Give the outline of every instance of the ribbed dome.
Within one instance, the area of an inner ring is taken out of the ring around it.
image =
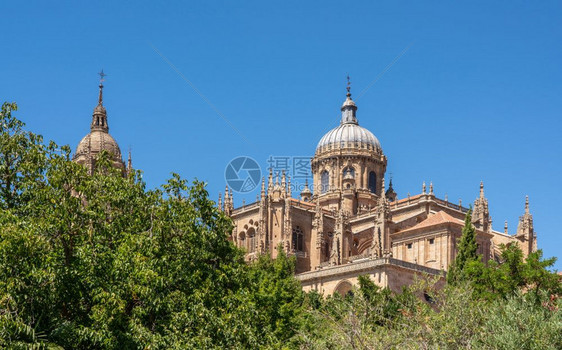
[[[121,160],[121,152],[119,147],[117,143],[112,136],[108,133],[98,130],[94,130],[88,134],[80,141],[78,145],[75,153],[75,157],[76,157],[82,154],[89,154],[94,155],[100,153],[103,149],[114,155],[117,159]]]
[[[360,126],[359,125],[355,114],[356,114],[357,107],[351,98],[351,94],[349,92],[346,100],[341,107],[342,113],[342,117],[341,124],[337,127],[331,130],[322,137],[317,146],[316,153],[333,149],[350,148],[354,148],[374,150],[382,152],[382,149],[379,140],[368,130]]]
[[[329,149],[350,148],[352,147],[378,150],[382,150],[379,140],[368,130],[356,124],[343,124],[333,129],[323,136],[319,142],[316,150],[317,152]]]

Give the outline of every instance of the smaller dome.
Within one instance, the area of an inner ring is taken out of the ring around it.
[[[78,145],[75,154],[75,158],[82,154],[88,154],[95,155],[99,153],[104,150],[114,155],[117,159],[121,160],[121,152],[119,147],[117,143],[113,137],[109,134],[105,132],[98,130],[94,130],[88,134],[80,141]]]

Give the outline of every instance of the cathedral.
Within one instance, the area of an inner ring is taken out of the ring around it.
[[[290,178],[284,174],[274,174],[270,170],[267,182],[262,178],[260,195],[254,203],[234,209],[232,190],[226,189],[223,197],[219,195],[218,207],[233,220],[234,227],[229,237],[237,246],[245,250],[247,260],[251,261],[261,254],[267,254],[275,258],[280,248],[296,259],[296,277],[306,291],[315,290],[323,294],[348,293],[358,282],[358,275],[369,275],[377,285],[397,291],[422,274],[441,276],[447,271],[454,258],[468,208],[436,197],[431,183],[428,189],[425,183],[420,194],[398,198],[391,181],[385,186],[387,159],[377,138],[368,130],[359,125],[356,106],[348,85],[346,98],[341,108],[341,123],[320,139],[311,162],[311,169],[313,177],[312,190],[306,185],[297,198],[293,198]],[[498,258],[500,244],[519,244],[525,256],[536,249],[536,237],[527,199],[515,235],[509,235],[506,224],[503,232],[494,231],[482,182],[480,192],[473,205],[472,221],[477,233],[478,252],[485,261]],[[98,153],[104,150],[110,154],[113,165],[125,174],[132,170],[130,152],[127,166],[123,161],[120,148],[109,132],[107,115],[103,102],[103,71],[97,105],[94,109],[89,133],[78,144],[73,160],[85,166],[92,173]]]
[[[454,258],[468,208],[436,197],[431,183],[428,187],[424,183],[421,194],[398,198],[391,181],[385,186],[387,159],[377,138],[368,130],[359,125],[356,106],[348,85],[346,98],[341,108],[341,124],[320,138],[311,162],[313,182],[312,190],[306,185],[298,198],[293,198],[290,180],[285,174],[272,174],[271,169],[267,181],[262,178],[260,198],[255,202],[235,209],[233,205],[232,193],[227,187],[223,201],[219,194],[219,207],[233,220],[234,226],[231,238],[236,245],[246,251],[246,257],[250,262],[260,254],[268,254],[275,258],[279,249],[296,258],[296,276],[306,291],[315,290],[324,294],[340,293],[345,295],[357,283],[359,275],[369,275],[377,285],[400,292],[402,286],[413,282],[416,275],[426,274],[440,276],[448,269]],[[472,221],[477,233],[478,252],[485,261],[498,258],[500,244],[519,244],[525,256],[536,249],[536,238],[533,228],[533,220],[529,210],[528,197],[515,235],[509,235],[505,225],[504,232],[494,231],[482,182],[479,197],[474,201]]]

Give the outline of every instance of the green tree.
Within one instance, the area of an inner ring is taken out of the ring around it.
[[[459,239],[456,257],[451,264],[447,273],[447,282],[453,284],[466,279],[467,277],[467,268],[471,263],[480,259],[477,253],[477,248],[475,228],[472,224],[472,209],[469,209],[465,217],[465,222],[460,239]]]
[[[24,130],[24,123],[19,120],[12,115],[12,111],[17,111],[17,103],[2,103],[0,114],[0,207],[4,209],[17,207],[25,200],[27,187],[37,181],[41,181],[41,176],[45,168],[46,162],[45,158],[47,153],[41,136]]]
[[[111,167],[109,154],[101,153],[91,177],[84,167],[71,161],[69,146],[58,147],[54,142],[44,147],[41,137],[25,131],[23,123],[12,116],[13,106],[5,106],[2,115],[0,159],[10,161],[1,165],[0,219],[0,346],[61,346],[65,348],[106,349],[152,348],[241,348],[280,347],[294,335],[298,327],[303,298],[299,285],[293,276],[294,261],[282,255],[276,262],[262,259],[255,265],[246,264],[243,253],[227,239],[233,224],[208,197],[204,183],[195,180],[191,185],[175,173],[160,189],[148,190],[138,171],[126,177]]]

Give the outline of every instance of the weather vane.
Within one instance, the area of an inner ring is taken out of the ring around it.
[[[101,72],[98,73],[98,74],[100,77],[100,83],[103,83],[105,79],[104,78],[108,75],[104,73],[102,68]]]

